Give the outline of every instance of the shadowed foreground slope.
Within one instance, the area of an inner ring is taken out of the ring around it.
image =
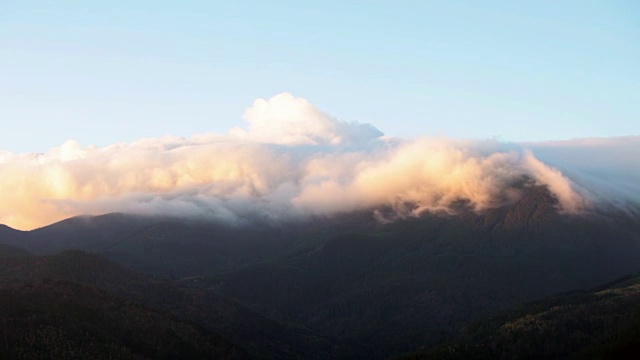
[[[0,357],[22,359],[82,358],[89,359],[165,359],[179,358],[200,359],[244,359],[248,356],[244,350],[214,334],[190,323],[182,321],[165,313],[157,312],[106,293],[98,289],[60,280],[29,283],[16,286],[3,286],[0,290],[0,339]]]
[[[234,302],[202,289],[185,287],[167,280],[154,279],[122,268],[98,256],[78,251],[70,251],[52,256],[25,256],[22,250],[8,251],[0,259],[0,291],[7,295],[3,300],[4,309],[19,316],[15,317],[16,324],[7,324],[7,330],[13,327],[25,329],[25,336],[41,328],[56,333],[88,332],[88,344],[104,335],[106,348],[128,346],[127,341],[139,340],[154,349],[154,341],[186,347],[167,349],[168,358],[174,358],[181,353],[190,354],[193,349],[205,349],[212,344],[181,343],[188,340],[213,339],[219,342],[226,352],[212,357],[213,351],[193,354],[202,358],[234,357],[277,358],[290,357],[327,358],[331,356],[331,346],[328,341],[306,329],[273,321]],[[172,342],[171,328],[185,329],[185,335]],[[69,350],[76,346],[83,350],[84,343],[67,344]],[[164,358],[162,354],[142,354],[152,358]],[[124,315],[112,314],[122,309]],[[149,329],[154,329],[162,333],[157,334]],[[118,319],[127,322],[119,325]],[[108,336],[117,336],[115,341]],[[12,341],[27,341],[19,338]],[[88,347],[87,351],[98,350]],[[46,328],[51,323],[53,328]]]
[[[532,188],[520,202],[479,214],[462,210],[457,215],[429,216],[404,220],[339,235],[289,256],[234,272],[211,284],[216,291],[278,318],[289,319],[323,333],[331,334],[363,344],[377,344],[368,348],[370,357],[384,357],[428,346],[446,338],[467,322],[493,314],[500,310],[560,292],[594,286],[637,270],[640,259],[640,220],[622,213],[610,215],[592,214],[571,217],[559,214],[555,211],[553,198],[543,188]]]
[[[46,263],[47,259],[38,259],[19,249],[0,246],[0,357],[15,359],[86,358],[101,359],[166,359],[184,357],[195,359],[238,359],[248,357],[246,351],[222,337],[193,324],[179,319],[166,313],[153,310],[107,292],[97,287],[60,279],[68,276],[58,274],[54,271],[40,273],[36,268],[24,269],[37,262]],[[101,269],[109,272],[109,267]]]
[[[564,358],[587,359],[637,359],[640,355],[640,276],[628,276],[613,283],[587,291],[578,291],[559,295],[521,306],[514,310],[492,319],[474,323],[466,329],[458,340],[425,353],[408,356],[402,359],[555,359]]]

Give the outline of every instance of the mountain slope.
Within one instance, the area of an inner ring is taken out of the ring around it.
[[[640,354],[640,276],[628,276],[613,283],[586,291],[579,291],[558,295],[539,301],[523,305],[514,310],[492,319],[478,322],[467,328],[459,340],[442,346],[428,352],[406,356],[405,359],[532,359],[569,358],[592,359],[637,359]]]
[[[381,358],[429,346],[449,337],[470,321],[488,316],[518,304],[560,292],[593,286],[636,270],[640,259],[640,218],[632,213],[612,210],[574,215],[558,214],[556,199],[543,187],[526,183],[520,201],[480,212],[473,211],[463,202],[446,214],[432,214],[380,223],[368,212],[282,224],[255,224],[241,228],[221,224],[165,218],[147,218],[118,214],[70,219],[41,229],[19,235],[22,246],[37,254],[74,247],[102,254],[128,267],[148,273],[178,279],[178,283],[124,275],[116,279],[103,279],[124,270],[103,272],[91,270],[92,259],[83,265],[86,278],[70,278],[81,283],[106,288],[113,293],[171,313],[233,337],[236,342],[250,339],[249,350],[269,349],[269,353],[290,357],[313,354],[319,357],[352,356],[354,348],[365,358]],[[27,268],[40,269],[40,276],[52,272],[50,260],[47,265],[32,265]],[[378,216],[393,218],[390,209],[376,209]]]
[[[16,246],[24,245],[23,243],[27,236],[27,232],[20,231],[12,228],[3,224],[0,224],[0,244]],[[20,246],[23,248],[25,246]]]
[[[0,259],[0,284],[10,285],[17,283],[39,283],[55,281],[69,282],[75,285],[92,288],[155,310],[168,313],[178,319],[196,324],[246,348],[251,356],[263,358],[303,357],[312,358],[329,358],[332,350],[332,344],[322,337],[306,329],[273,321],[234,302],[202,289],[181,286],[170,281],[150,278],[122,268],[98,256],[78,251],[68,251],[57,255],[40,257],[17,257]]]
[[[183,322],[165,314],[148,309],[94,288],[59,280],[30,283],[22,285],[0,285],[0,357],[18,359],[85,358],[100,359],[165,359],[186,357],[192,359],[244,359],[248,355],[240,348],[223,339],[189,323]]]
[[[147,273],[177,279],[194,276],[218,274],[273,259],[288,253],[297,246],[297,241],[305,239],[316,230],[321,233],[327,221],[304,223],[293,222],[275,226],[260,223],[239,227],[221,223],[161,217],[147,217],[115,213],[99,216],[79,216],[28,232],[21,232],[8,228],[7,232],[0,232],[0,243],[18,246],[39,255],[49,255],[72,249],[96,253],[134,269]],[[344,225],[354,226],[352,222]]]
[[[31,253],[23,249],[14,246],[2,244],[0,244],[0,258],[16,258],[24,257],[33,256]]]
[[[556,213],[553,199],[543,188],[532,188],[520,202],[479,214],[462,210],[455,215],[429,216],[381,225],[364,232],[346,233],[309,249],[278,260],[234,272],[212,285],[218,292],[276,317],[290,319],[321,332],[333,334],[361,343],[377,344],[370,355],[377,357],[403,352],[444,339],[464,323],[520,303],[563,291],[596,285],[635,270],[640,262],[640,221],[623,213],[606,216],[595,214],[569,217]]]

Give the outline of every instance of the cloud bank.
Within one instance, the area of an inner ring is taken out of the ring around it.
[[[188,138],[166,137],[100,147],[84,147],[72,140],[44,154],[17,154],[0,151],[0,222],[19,229],[33,229],[74,215],[119,212],[202,217],[240,223],[255,218],[274,221],[387,207],[400,216],[418,215],[425,212],[445,211],[462,200],[478,211],[516,200],[520,193],[519,183],[526,177],[548,188],[558,200],[560,210],[569,213],[583,212],[604,203],[620,206],[640,202],[640,137],[577,140],[551,143],[518,144],[493,141],[471,141],[426,137],[403,139],[387,137],[372,125],[340,121],[317,109],[306,100],[284,92],[269,99],[258,99],[245,113],[246,127],[231,129],[228,134],[203,134]]]

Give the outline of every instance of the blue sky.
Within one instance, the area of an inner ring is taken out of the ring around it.
[[[267,98],[285,91],[307,99],[324,111],[342,120],[371,123],[389,135],[412,137],[422,134],[466,138],[497,138],[511,142],[630,135],[640,135],[640,3],[635,1],[177,1],[0,1],[0,150],[19,152],[42,152],[71,138],[85,145],[102,145],[164,135],[188,136],[208,132],[226,133],[231,127],[243,125],[242,114],[257,97]]]

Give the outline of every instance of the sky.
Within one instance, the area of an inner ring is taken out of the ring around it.
[[[383,222],[430,212],[448,212],[462,200],[476,212],[517,201],[523,195],[522,179],[547,188],[557,201],[558,212],[575,215],[610,208],[640,213],[640,4],[636,1],[255,1],[0,1],[0,222],[25,231],[76,215],[115,212],[207,218],[237,224],[247,220],[273,222],[365,210]]]
[[[0,0],[0,149],[13,153],[47,152],[71,139],[85,146],[100,146],[166,136],[188,137],[208,133],[227,134],[231,128],[247,127],[246,110],[259,98],[267,99],[285,92],[307,99],[328,115],[341,121],[371,124],[385,135],[409,138],[425,135],[464,139],[495,139],[518,142],[640,135],[640,3],[636,1],[330,1],[58,1]]]

